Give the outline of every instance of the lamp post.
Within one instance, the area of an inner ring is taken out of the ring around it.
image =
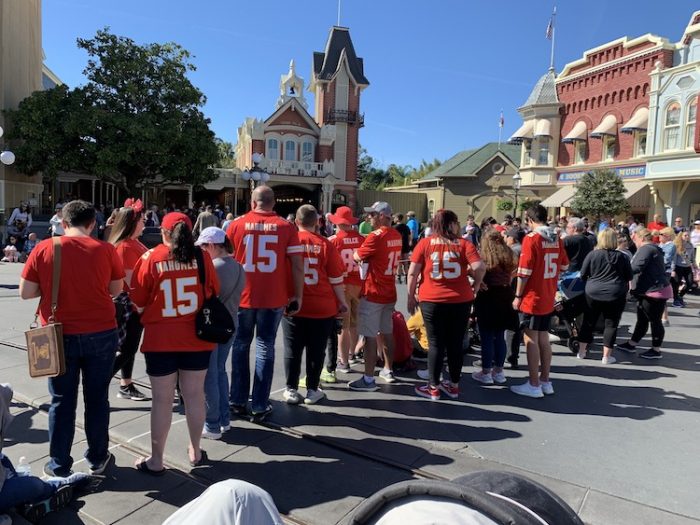
[[[514,192],[515,217],[519,217],[518,206],[518,193],[521,186],[522,178],[518,170],[512,177],[512,184]]]
[[[0,162],[5,165],[12,165],[15,161],[15,154],[8,150],[3,150],[0,154]],[[0,129],[0,137],[3,137],[4,132],[1,126]]]
[[[251,193],[258,184],[259,183],[267,183],[270,179],[270,174],[258,166],[264,159],[263,155],[259,153],[254,153],[252,156],[253,167],[248,170],[242,172],[241,176],[245,181],[249,181]]]

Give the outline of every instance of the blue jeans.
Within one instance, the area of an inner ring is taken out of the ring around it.
[[[505,339],[505,330],[498,330],[492,331],[482,329],[480,325],[479,330],[481,341],[481,347],[482,369],[490,369],[494,367],[502,368],[506,357],[507,349]]]
[[[237,332],[234,338],[232,357],[232,371],[230,401],[233,405],[246,406],[250,390],[250,368],[249,359],[250,347],[255,331],[256,341],[255,375],[252,396],[252,403],[251,408],[253,412],[261,412],[267,410],[273,375],[276,335],[283,312],[283,308],[269,309],[256,309],[240,308],[238,314],[238,323]]]
[[[70,454],[75,431],[75,424],[79,384],[82,374],[83,395],[85,410],[85,431],[88,444],[88,448],[84,455],[90,467],[97,466],[106,459],[108,452],[109,405],[108,392],[118,341],[117,331],[115,329],[101,332],[76,335],[64,335],[64,348],[66,367],[65,374],[49,379],[49,392],[52,398],[49,414],[50,466],[59,476],[71,470],[73,459]]]
[[[4,513],[17,506],[29,503],[37,502],[45,499],[53,495],[56,490],[56,486],[46,482],[35,476],[17,476],[16,472],[9,458],[0,454],[0,460],[5,468],[7,477],[0,491],[0,513]]]
[[[216,433],[220,432],[220,427],[227,426],[230,424],[230,414],[228,405],[229,389],[229,385],[228,376],[226,370],[226,364],[232,345],[233,337],[229,341],[223,344],[218,344],[216,349],[211,353],[209,367],[206,374],[204,386],[206,403],[206,413],[205,428],[207,431]]]

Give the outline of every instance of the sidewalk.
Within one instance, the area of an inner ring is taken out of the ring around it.
[[[410,374],[372,394],[349,392],[344,382],[325,388],[329,399],[313,407],[290,407],[279,401],[284,378],[279,344],[273,399],[274,411],[268,427],[236,420],[222,442],[203,441],[212,464],[188,473],[185,419],[175,411],[165,459],[172,470],[163,478],[148,478],[131,468],[138,455],[149,451],[149,402],[137,403],[116,398],[117,381],[112,382],[110,435],[117,464],[108,470],[102,492],[80,499],[74,511],[63,511],[46,523],[159,523],[178,507],[200,494],[209,483],[234,476],[255,483],[271,493],[280,511],[294,521],[309,524],[342,523],[360,501],[389,484],[423,475],[450,479],[478,469],[516,470],[552,488],[590,524],[700,524],[700,504],[694,494],[700,467],[691,454],[699,430],[700,388],[697,384],[697,310],[674,311],[663,361],[651,363],[619,356],[621,364],[606,368],[596,361],[576,361],[564,347],[557,346],[553,372],[558,395],[541,400],[522,399],[501,388],[482,388],[470,380],[471,366],[464,369],[461,401],[433,403],[415,397],[412,392],[416,379]],[[16,391],[15,422],[3,451],[15,461],[22,455],[29,459],[34,473],[40,473],[48,452],[46,405],[49,399],[45,381],[28,378],[25,352],[0,343],[0,381],[11,381]],[[23,346],[23,332],[34,311],[35,302],[20,302],[11,286],[18,281],[19,265],[1,265],[0,270],[0,304],[5,314],[0,322],[0,341]],[[73,457],[80,458],[84,449],[84,433],[77,431]],[[142,356],[138,357],[134,377],[147,383]],[[507,372],[510,384],[523,380],[525,371]],[[78,424],[82,427],[82,407],[78,409]],[[74,467],[85,471],[84,461]]]

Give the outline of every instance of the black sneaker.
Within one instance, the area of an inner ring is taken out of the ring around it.
[[[135,401],[144,401],[148,399],[146,395],[136,388],[136,386],[132,383],[125,386],[120,386],[119,392],[117,394],[117,398],[128,399]]]
[[[514,370],[518,370],[518,358],[516,357],[510,356],[507,360],[510,365],[510,369]]]
[[[44,474],[49,477],[58,477],[65,478],[73,474],[72,470],[68,468],[53,468],[50,461],[44,465],[43,470]]]
[[[250,421],[255,423],[259,423],[263,421],[271,414],[273,409],[271,405],[268,405],[264,411],[258,412],[251,412]]]
[[[23,506],[18,509],[19,513],[30,523],[39,523],[48,514],[66,507],[73,500],[73,487],[69,485],[59,487],[51,497],[36,503],[28,504]]]
[[[631,345],[627,342],[624,343],[616,345],[617,349],[621,350],[628,353],[635,353],[636,351],[636,346]]]
[[[106,458],[101,462],[93,467],[94,466],[90,466],[89,469],[91,475],[102,475],[107,468],[114,457],[111,452],[107,452]]]
[[[662,355],[660,351],[657,351],[653,349],[651,349],[647,351],[640,354],[639,353],[639,357],[646,359],[661,359]]]
[[[244,418],[249,417],[249,413],[246,405],[242,405],[230,404],[229,406],[230,410],[230,414],[235,417]]]

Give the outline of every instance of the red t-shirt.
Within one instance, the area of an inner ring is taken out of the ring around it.
[[[559,273],[568,267],[569,261],[563,243],[559,238],[549,240],[536,231],[528,234],[523,240],[522,249],[517,272],[518,277],[528,278],[523,293],[520,310],[531,315],[547,315],[552,313],[554,309],[556,291]]]
[[[351,285],[362,286],[362,282],[359,271],[359,266],[354,259],[354,251],[358,249],[363,243],[365,238],[355,230],[344,231],[340,229],[337,234],[332,236],[328,239],[337,249],[345,266],[345,275],[344,284]]]
[[[411,257],[411,262],[422,265],[421,280],[418,295],[420,301],[448,303],[459,303],[474,301],[473,290],[468,279],[468,272],[471,264],[481,260],[476,248],[471,242],[461,238],[450,241],[434,235],[420,241],[415,248]]]
[[[343,284],[344,265],[339,253],[331,242],[325,238],[317,234],[304,231],[299,231],[298,236],[303,250],[304,274],[304,286],[302,308],[295,316],[306,318],[329,318],[338,315],[338,302],[332,286]]]
[[[112,245],[89,237],[75,237],[61,236],[61,265],[60,282],[57,305],[56,320],[63,323],[63,333],[69,335],[95,333],[116,328],[115,307],[109,292],[109,285],[111,281],[123,279],[125,275],[121,261]],[[40,310],[41,324],[45,325],[51,313],[51,296],[53,277],[53,239],[48,239],[39,243],[31,253],[21,275],[25,280],[38,283],[41,291]]]
[[[273,211],[267,212],[254,210],[232,221],[228,229],[227,235],[233,246],[235,259],[243,266],[247,276],[239,307],[250,308],[279,308],[287,305],[289,299],[287,278],[290,266],[289,257],[302,253],[296,228]]]
[[[149,250],[141,242],[136,239],[125,239],[117,244],[115,247],[116,251],[122,262],[125,271],[133,270],[135,267],[138,260]],[[124,287],[124,291],[130,291],[125,281]]]
[[[364,263],[368,263],[368,269],[366,278],[363,283],[362,295],[369,301],[381,304],[390,304],[396,302],[395,274],[400,261],[402,246],[402,238],[400,233],[392,228],[383,226],[368,235],[357,252]]]
[[[139,308],[143,308],[141,320],[145,330],[141,347],[141,352],[176,351],[195,351],[214,350],[215,344],[197,338],[195,331],[195,318],[203,303],[204,297],[196,260],[185,264],[173,260],[168,247],[161,244],[143,255],[136,264],[132,278],[131,300]],[[215,268],[208,253],[202,252],[205,266],[205,281],[206,297],[219,294],[219,283]]]

